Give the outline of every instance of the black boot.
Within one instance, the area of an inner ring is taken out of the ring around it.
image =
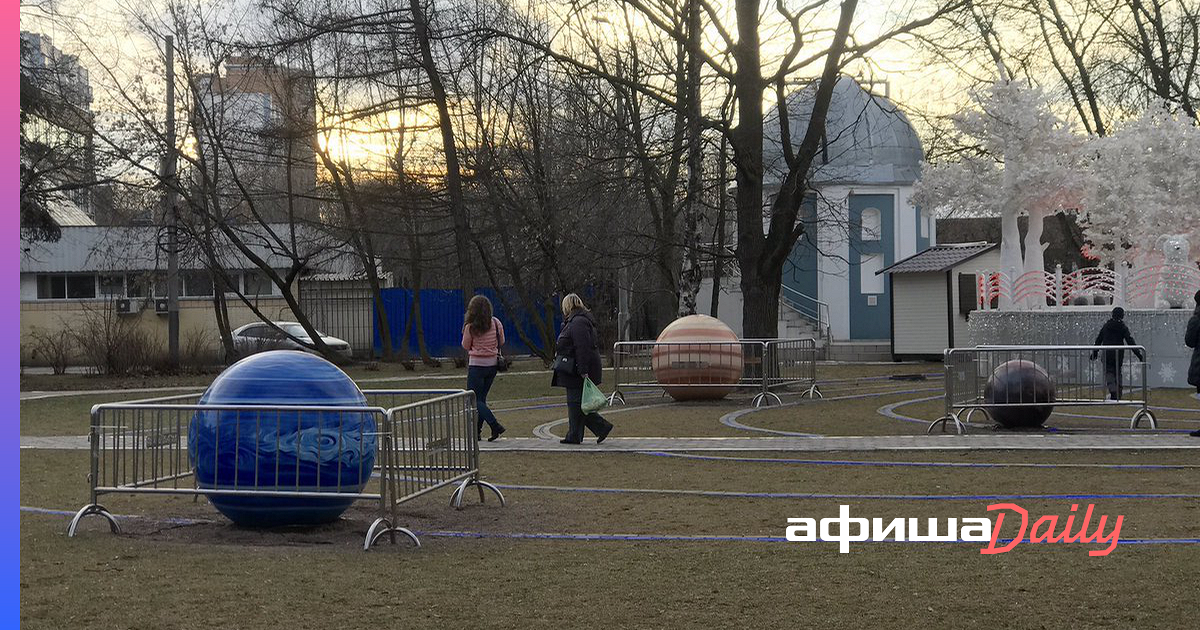
[[[496,424],[492,425],[492,429],[490,437],[488,439],[489,442],[493,442],[497,440],[506,430],[504,426],[497,422]]]

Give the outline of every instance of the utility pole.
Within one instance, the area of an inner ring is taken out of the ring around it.
[[[180,333],[179,310],[179,277],[177,215],[175,182],[177,165],[176,144],[175,110],[174,44],[172,35],[166,35],[165,45],[167,98],[166,103],[166,154],[163,161],[162,171],[162,179],[164,186],[164,215],[167,233],[168,272],[167,276],[168,298],[168,339],[169,361],[172,368],[178,368],[180,361],[179,339]]]
[[[630,297],[631,288],[629,282],[629,277],[628,268],[626,262],[622,260],[618,272],[618,341],[629,341]]]

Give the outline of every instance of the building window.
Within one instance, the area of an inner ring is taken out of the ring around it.
[[[922,211],[919,211],[920,237],[928,239],[929,238],[931,217],[926,213]]]
[[[56,299],[66,299],[66,277],[61,275],[38,275],[37,280],[37,299],[41,300]]]
[[[884,277],[876,273],[883,269],[884,258],[882,254],[865,254],[861,257],[860,268],[860,290],[862,294],[882,294],[884,291]]]
[[[260,295],[272,295],[274,284],[266,275],[262,270],[247,270],[243,273],[245,288],[245,295],[249,296]]]
[[[125,297],[124,275],[102,275],[99,277],[100,295],[103,297]]]
[[[141,274],[137,275],[131,275],[128,277],[127,296],[133,298],[143,298],[148,296],[153,282],[153,277],[148,274]]]
[[[861,215],[861,241],[877,241],[881,239],[881,213],[878,209],[872,208],[866,208]]]
[[[182,271],[181,274],[183,289],[182,295],[190,297],[201,297],[212,296],[214,291],[214,287],[211,275],[206,271],[200,270]]]
[[[73,299],[93,299],[97,297],[96,276],[92,274],[85,275],[70,275],[66,277],[66,283],[67,297]]]

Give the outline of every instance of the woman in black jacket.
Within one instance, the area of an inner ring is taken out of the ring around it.
[[[1190,366],[1188,373],[1188,383],[1196,387],[1196,398],[1200,400],[1200,290],[1195,295],[1196,306],[1195,310],[1188,323],[1185,335],[1185,345],[1192,349],[1192,354]],[[1191,433],[1192,436],[1200,437],[1200,429]]]
[[[566,438],[559,442],[566,444],[581,444],[585,427],[597,436],[597,443],[604,442],[614,426],[597,413],[584,414],[581,407],[584,378],[589,378],[597,385],[602,381],[602,367],[596,339],[595,322],[580,297],[572,292],[562,299],[563,329],[557,339],[557,357],[568,357],[575,370],[558,369],[563,362],[556,359],[551,386],[565,387],[569,426]]]

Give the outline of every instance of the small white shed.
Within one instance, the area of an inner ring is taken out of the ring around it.
[[[891,354],[895,361],[919,359],[941,360],[945,349],[967,343],[966,323],[969,312],[977,307],[976,272],[999,267],[998,243],[977,242],[936,245],[877,272],[888,276],[892,298]]]

